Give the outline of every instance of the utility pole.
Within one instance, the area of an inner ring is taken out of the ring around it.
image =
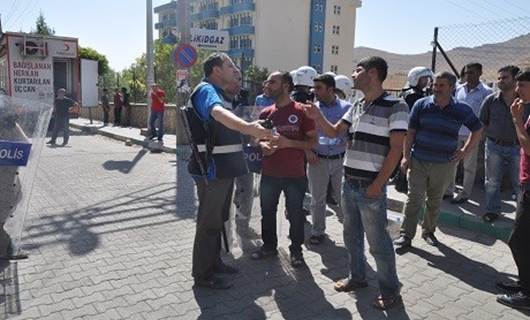
[[[151,110],[151,87],[154,83],[153,50],[153,13],[152,0],[147,0],[146,3],[146,53],[147,75],[146,83],[147,85],[147,126],[149,130],[149,121]]]

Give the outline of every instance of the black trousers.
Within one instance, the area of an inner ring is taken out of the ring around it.
[[[228,219],[234,185],[234,178],[230,179],[219,179],[208,182],[207,186],[203,180],[196,181],[199,203],[197,218],[196,231],[193,250],[192,267],[192,276],[197,279],[205,279],[212,276],[215,264],[220,261],[221,239],[221,235],[223,223]]]
[[[103,123],[106,124],[109,122],[109,110],[104,108],[103,109]]]
[[[121,116],[122,108],[120,107],[114,107],[114,124],[116,125],[120,125],[121,123]]]
[[[520,283],[527,294],[530,294],[530,213],[530,186],[522,186],[520,198],[517,207],[517,212],[513,230],[508,243],[510,248],[518,270]]]

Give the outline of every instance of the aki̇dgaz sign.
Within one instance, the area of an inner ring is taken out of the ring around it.
[[[214,30],[193,28],[191,30],[191,43],[194,47],[208,50],[225,51],[229,50],[229,31]]]

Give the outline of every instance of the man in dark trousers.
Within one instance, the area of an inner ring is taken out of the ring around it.
[[[59,130],[63,132],[63,141],[62,146],[66,146],[68,144],[69,136],[69,111],[76,103],[75,101],[65,96],[66,92],[65,88],[61,88],[57,90],[57,96],[54,102],[54,111],[55,117],[51,140],[46,143],[55,146]]]
[[[115,91],[113,99],[114,105],[114,126],[119,126],[121,122],[121,116],[123,104],[123,96],[118,88],[116,88]]]
[[[226,210],[228,210],[232,199],[233,187],[235,178],[248,172],[245,163],[241,141],[241,134],[249,135],[261,139],[273,139],[272,130],[267,130],[257,122],[247,122],[234,115],[232,111],[227,108],[226,102],[223,98],[223,91],[233,80],[237,73],[237,69],[229,56],[223,53],[213,53],[205,61],[203,65],[205,78],[194,90],[191,94],[186,114],[191,134],[192,143],[196,152],[190,161],[188,169],[195,181],[199,200],[196,232],[193,251],[192,273],[194,280],[195,286],[216,289],[228,289],[232,286],[224,279],[215,275],[221,273],[236,273],[237,269],[223,263],[220,257],[221,235]]]
[[[518,271],[519,277],[519,281],[515,282],[503,282],[497,283],[497,287],[509,293],[496,298],[498,302],[513,308],[519,309],[530,310],[530,250],[528,245],[530,242],[530,118],[523,120],[523,116],[525,112],[525,105],[530,104],[530,70],[526,70],[516,76],[516,88],[519,98],[515,100],[511,106],[511,111],[521,149],[520,176],[521,188],[517,208],[517,212],[513,230],[508,243],[513,255]]]
[[[109,89],[105,88],[103,89],[103,93],[100,99],[101,100],[101,104],[103,111],[103,121],[104,125],[107,125],[109,121],[110,103],[109,104],[108,90]]]

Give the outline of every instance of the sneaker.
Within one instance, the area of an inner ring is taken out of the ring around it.
[[[394,241],[394,245],[396,246],[396,250],[400,249],[404,249],[409,248],[412,246],[411,243],[411,239],[405,235],[401,235],[400,238],[399,238]]]
[[[325,239],[325,236],[323,235],[312,235],[309,240],[310,240],[310,243],[314,245],[318,245],[322,243]]]
[[[199,287],[213,289],[219,290],[228,289],[232,287],[232,284],[221,278],[215,276],[211,276],[205,279],[200,279],[196,278],[194,281],[194,285],[195,287]]]
[[[460,193],[450,201],[453,204],[462,204],[468,201],[469,198],[461,193]]]
[[[50,141],[46,142],[46,144],[53,145],[57,144],[56,143],[56,141],[54,140],[48,140]]]
[[[453,200],[454,196],[453,198],[453,194],[444,194],[442,198],[444,200]]]
[[[435,237],[434,233],[430,232],[424,232],[422,235],[422,237],[429,245],[434,246],[438,246],[439,242],[437,238]]]
[[[519,291],[519,292],[497,296],[496,300],[500,303],[509,307],[517,309],[530,310],[530,296],[521,291]]]
[[[488,223],[492,223],[493,222],[499,218],[499,214],[498,213],[488,212],[487,213],[483,215],[482,219],[486,222]]]
[[[521,289],[520,282],[518,281],[500,281],[496,283],[496,287],[499,289],[500,289],[509,293],[515,293],[521,291],[522,287]]]
[[[304,261],[303,256],[301,252],[297,253],[291,253],[290,258],[290,262],[292,267],[297,268],[303,265],[304,263]]]

